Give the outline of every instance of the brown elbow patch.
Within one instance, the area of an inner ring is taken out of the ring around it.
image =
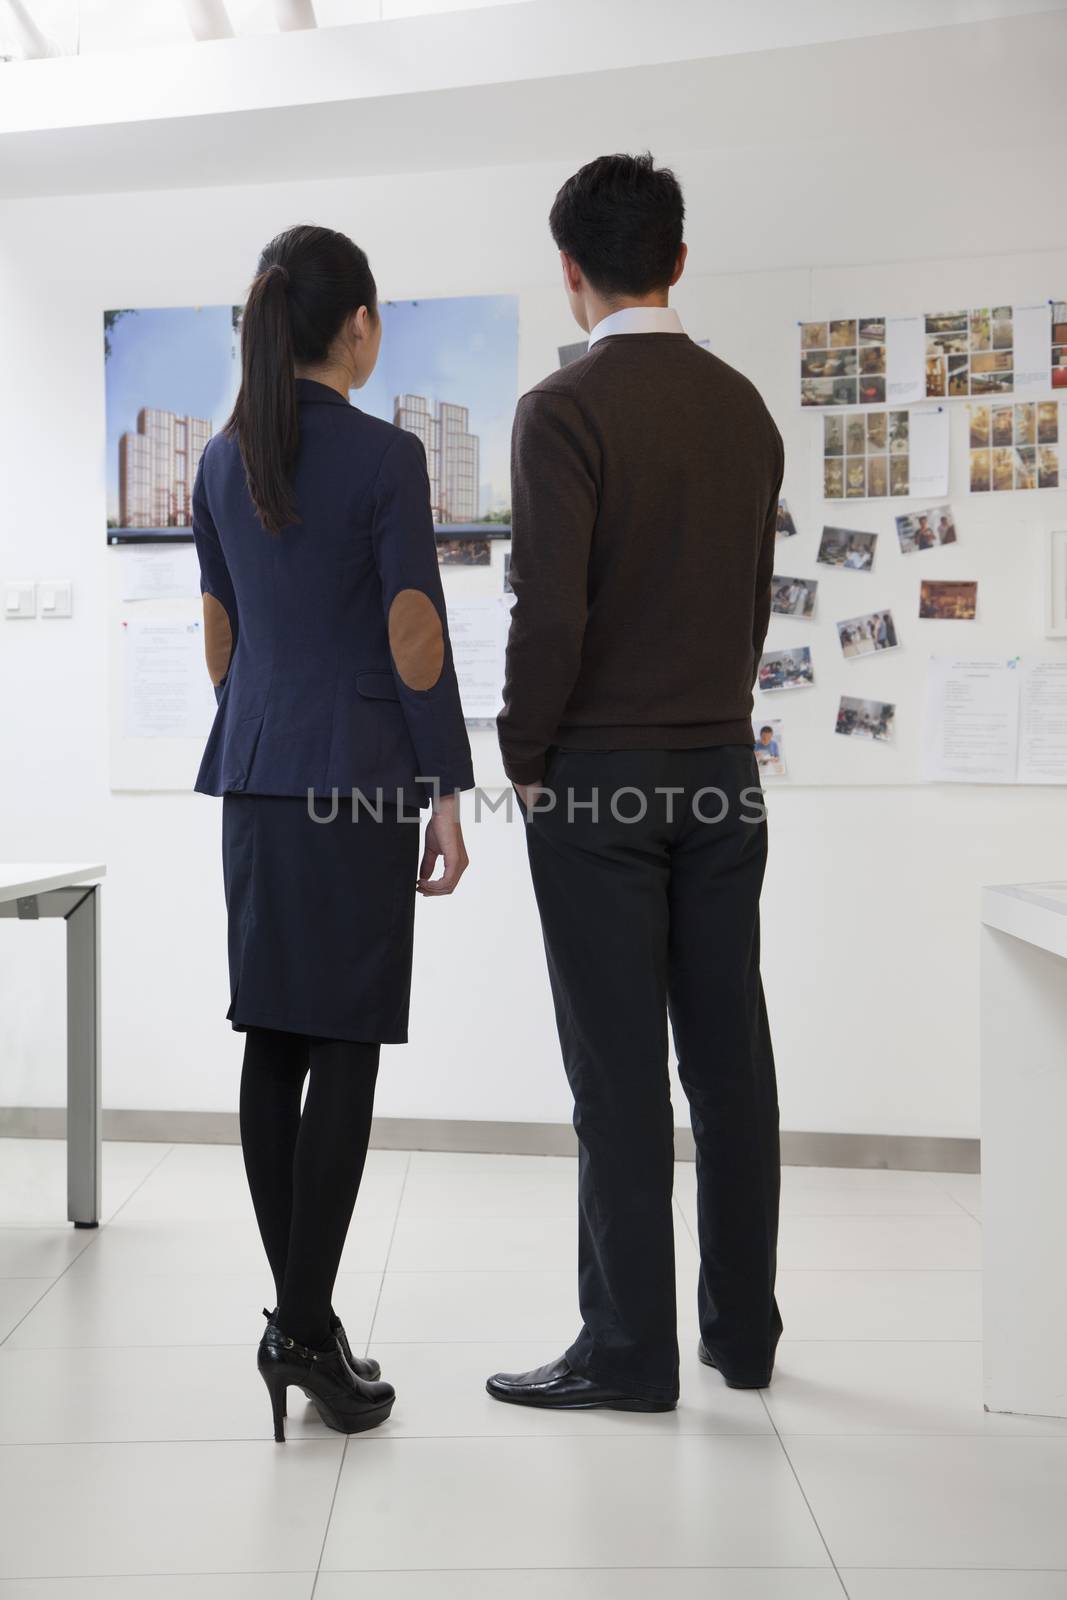
[[[211,594],[203,593],[203,608],[206,663],[212,684],[218,686],[226,676],[232,655],[233,640],[231,623],[225,607]]]
[[[423,691],[433,688],[439,679],[444,665],[444,635],[440,617],[433,602],[427,594],[417,589],[405,589],[398,592],[391,604],[388,616],[388,630],[390,650],[398,673],[405,686],[412,690]]]

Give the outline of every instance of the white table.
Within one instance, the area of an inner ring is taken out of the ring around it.
[[[983,890],[981,917],[981,1132],[984,1257],[984,1397],[987,1410],[1067,1417],[1067,882],[994,887]]]
[[[67,931],[67,1129],[68,1217],[76,1227],[97,1227],[101,1208],[101,1118],[100,959],[100,891],[95,881],[106,876],[104,864],[0,863],[0,916],[32,921],[42,917],[63,917]]]

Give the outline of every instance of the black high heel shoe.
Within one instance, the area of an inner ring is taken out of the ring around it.
[[[338,1317],[331,1325],[331,1332],[349,1366],[356,1376],[368,1382],[377,1382],[381,1377],[381,1367],[377,1360],[369,1357],[356,1357],[353,1353],[343,1324]],[[277,1306],[273,1312],[263,1308],[263,1316],[270,1322],[277,1319]]]
[[[314,1350],[285,1335],[271,1318],[258,1348],[257,1366],[271,1396],[275,1441],[285,1441],[286,1392],[289,1385],[298,1386],[315,1406],[323,1422],[337,1431],[350,1434],[372,1429],[387,1420],[395,1400],[395,1391],[389,1383],[364,1381],[349,1367],[337,1342],[331,1350]]]

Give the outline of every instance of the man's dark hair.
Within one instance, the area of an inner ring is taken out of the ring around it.
[[[651,153],[638,156],[619,154],[602,156],[583,167],[562,186],[550,211],[549,224],[556,246],[574,259],[591,285],[603,295],[644,295],[670,285],[683,239],[684,202],[680,186],[672,170],[655,167]]]

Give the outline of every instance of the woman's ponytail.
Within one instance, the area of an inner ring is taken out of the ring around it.
[[[342,233],[303,224],[276,237],[264,251],[244,309],[241,334],[242,382],[226,431],[238,441],[252,503],[265,529],[274,536],[300,519],[291,481],[301,440],[295,366],[324,363],[346,317],[363,306],[377,314],[376,288],[365,253]]]
[[[252,284],[243,313],[241,334],[242,382],[228,429],[236,436],[244,465],[248,490],[260,520],[268,532],[275,535],[299,519],[290,482],[299,444],[299,418],[295,384],[293,343],[288,300],[289,271],[276,262],[262,270]]]

